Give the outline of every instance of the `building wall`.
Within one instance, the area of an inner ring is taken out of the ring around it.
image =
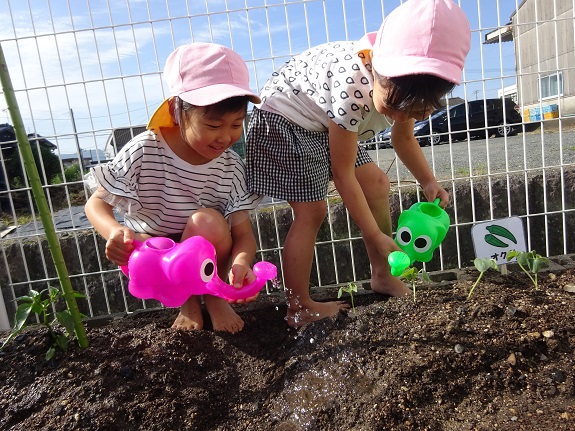
[[[519,98],[524,107],[552,104],[558,104],[561,115],[575,114],[575,64],[573,4],[572,0],[526,0],[511,18],[515,29],[514,37],[518,80]],[[562,70],[563,84],[563,97],[559,99],[547,99],[540,100],[539,83],[539,78],[548,76]]]

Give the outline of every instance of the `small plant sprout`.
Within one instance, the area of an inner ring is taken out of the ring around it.
[[[15,324],[10,334],[0,348],[0,351],[27,326],[27,319],[31,313],[35,313],[41,325],[46,327],[52,340],[52,343],[45,356],[46,360],[50,360],[54,355],[56,351],[59,347],[62,351],[67,351],[69,340],[73,337],[74,331],[74,321],[71,314],[67,309],[63,311],[57,311],[52,319],[51,307],[63,295],[61,291],[54,287],[50,287],[39,292],[34,290],[30,290],[28,295],[16,298],[20,303],[17,309],[15,317]],[[64,327],[65,333],[61,334],[55,327],[58,322]],[[84,297],[84,296],[74,291],[74,297]]]
[[[354,314],[356,314],[354,304],[353,293],[357,293],[357,286],[354,282],[350,282],[347,286],[342,286],[339,288],[338,295],[338,299],[341,298],[344,292],[348,293],[350,295],[352,308]]]
[[[500,271],[500,269],[496,262],[496,260],[492,258],[476,258],[473,262],[475,267],[480,273],[478,277],[470,290],[468,295],[468,299],[470,298],[475,288],[481,279],[484,273],[490,268],[495,270]]]
[[[527,252],[512,250],[507,253],[507,262],[515,257],[520,267],[527,275],[531,280],[536,290],[538,290],[538,272],[549,264],[549,259],[537,254],[534,250]]]
[[[427,273],[424,269],[419,270],[415,267],[411,266],[411,267],[406,268],[400,277],[411,283],[413,294],[413,298],[414,304],[416,301],[416,282],[419,277],[424,281],[429,282],[431,281]]]

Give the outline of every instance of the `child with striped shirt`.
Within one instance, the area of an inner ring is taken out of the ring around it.
[[[93,192],[85,207],[86,215],[98,233],[106,239],[106,257],[116,265],[126,265],[133,248],[133,240],[143,241],[152,236],[164,236],[179,242],[197,234],[211,241],[216,250],[218,272],[222,280],[228,279],[237,288],[256,279],[250,266],[255,256],[256,244],[248,212],[257,206],[262,196],[248,191],[245,178],[245,167],[240,157],[229,148],[240,138],[249,102],[260,103],[259,97],[250,90],[247,66],[238,54],[226,47],[211,43],[193,43],[177,48],[168,58],[163,72],[171,94],[152,115],[146,130],[126,144],[111,162],[94,167],[86,177],[86,183]],[[215,296],[204,295],[204,302],[214,330],[235,333],[243,328],[244,323],[227,301]],[[172,328],[179,329],[203,329],[201,297],[191,296],[182,306]],[[118,223],[113,212],[114,208],[124,215],[124,224]]]

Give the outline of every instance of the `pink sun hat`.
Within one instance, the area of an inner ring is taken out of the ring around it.
[[[179,47],[168,56],[164,69],[163,75],[170,90],[170,95],[156,110],[148,122],[147,128],[170,127],[175,125],[170,114],[169,100],[176,95],[186,102],[196,106],[207,106],[232,97],[241,96],[248,96],[250,101],[255,104],[259,104],[262,100],[249,88],[249,74],[246,64],[239,54],[229,48],[218,44],[198,42]]]
[[[451,0],[407,0],[388,15],[381,26],[373,44],[372,64],[378,74],[387,78],[416,74],[431,74],[459,85],[464,62],[470,48],[470,26],[467,18],[461,8]]]

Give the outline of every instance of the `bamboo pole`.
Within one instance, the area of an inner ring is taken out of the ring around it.
[[[18,143],[19,150],[22,156],[25,168],[46,236],[67,306],[74,322],[74,327],[79,346],[83,348],[88,346],[88,341],[65,263],[62,252],[51,217],[49,208],[42,187],[39,175],[17,103],[1,44],[0,45],[0,80]]]

